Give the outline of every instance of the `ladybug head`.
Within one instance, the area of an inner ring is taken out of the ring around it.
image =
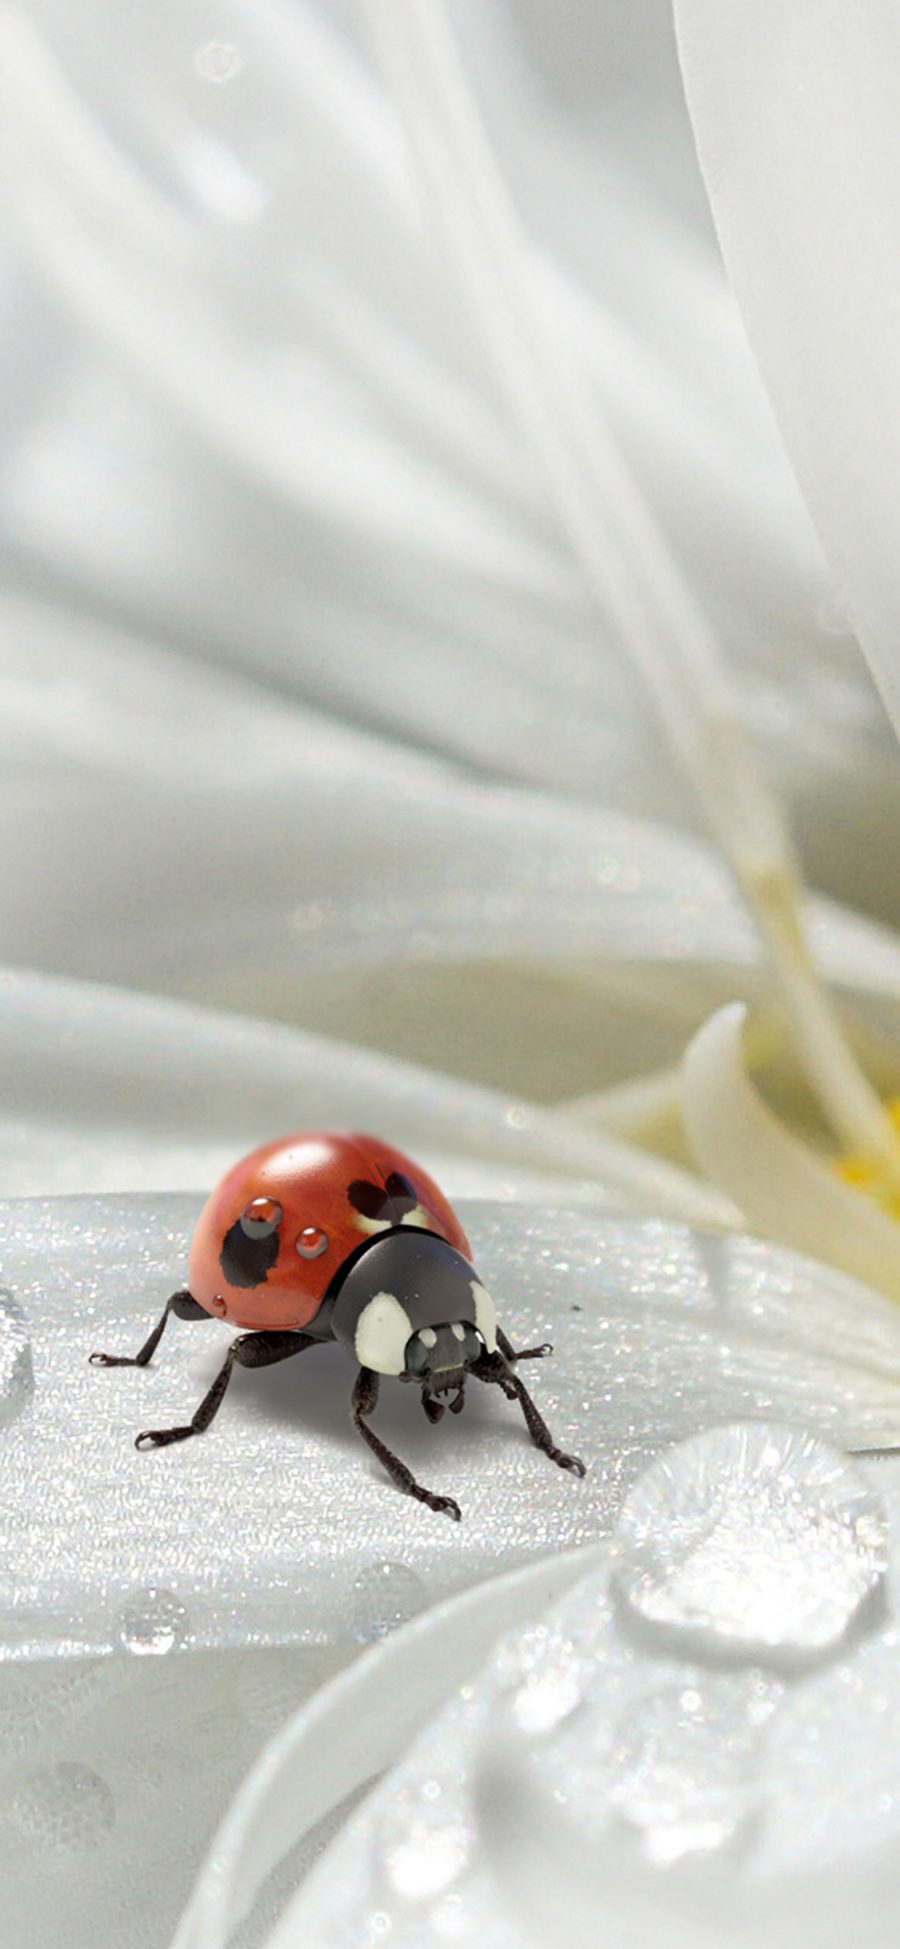
[[[368,1369],[420,1385],[429,1417],[436,1420],[443,1409],[434,1397],[454,1390],[459,1398],[466,1374],[496,1348],[496,1324],[493,1305],[470,1263],[445,1240],[432,1233],[401,1226],[375,1237],[349,1265],[337,1289],[331,1323],[336,1338]]]

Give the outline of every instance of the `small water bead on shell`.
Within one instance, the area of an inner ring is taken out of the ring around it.
[[[301,1257],[310,1260],[321,1256],[328,1250],[329,1240],[328,1235],[322,1228],[315,1226],[308,1226],[301,1231],[295,1242],[295,1249]]]
[[[8,1289],[0,1287],[0,1429],[12,1422],[26,1405],[34,1390],[34,1374],[29,1331],[23,1310]]]
[[[800,1664],[813,1661],[839,1645],[866,1601],[880,1588],[887,1567],[888,1531],[885,1509],[864,1475],[841,1454],[811,1436],[773,1424],[745,1422],[714,1428],[675,1446],[647,1469],[629,1493],[619,1519],[614,1544],[613,1584],[629,1615],[653,1631],[654,1648],[715,1658],[734,1657]]]
[[[112,1793],[104,1780],[93,1770],[71,1761],[61,1761],[34,1771],[23,1780],[10,1804],[8,1818],[17,1835],[36,1854],[77,1854],[98,1847],[112,1830],[115,1822],[115,1805]]]
[[[171,1590],[149,1586],[133,1596],[122,1608],[119,1619],[119,1638],[124,1648],[134,1656],[161,1656],[167,1654],[186,1639],[189,1627],[187,1608]]]
[[[418,1613],[424,1606],[426,1599],[425,1585],[417,1574],[402,1563],[386,1561],[371,1566],[358,1574],[351,1587],[348,1623],[350,1635],[359,1642],[367,1643],[377,1640]]]

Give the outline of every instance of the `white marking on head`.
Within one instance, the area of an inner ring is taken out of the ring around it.
[[[455,1322],[451,1324],[451,1331],[458,1342],[463,1342],[465,1338],[465,1326],[460,1322]]]
[[[383,1292],[376,1295],[362,1311],[356,1329],[354,1341],[355,1351],[361,1365],[381,1374],[397,1376],[405,1370],[405,1349],[413,1330],[409,1317],[394,1295]]]
[[[373,1235],[390,1229],[392,1221],[388,1219],[379,1219],[371,1218],[360,1212],[354,1212],[352,1223],[366,1235]]]
[[[427,1348],[430,1349],[436,1345],[437,1339],[437,1334],[432,1328],[426,1327],[421,1329],[418,1334],[419,1341]]]
[[[486,1290],[477,1280],[472,1280],[471,1286],[475,1307],[475,1324],[483,1339],[487,1352],[492,1353],[496,1350],[497,1339],[496,1318],[493,1302]]]

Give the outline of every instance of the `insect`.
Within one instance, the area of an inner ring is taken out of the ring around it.
[[[337,1341],[359,1365],[350,1408],[355,1427],[399,1489],[459,1521],[459,1504],[424,1487],[370,1427],[382,1375],[420,1386],[423,1408],[430,1422],[463,1409],[468,1377],[498,1385],[509,1400],[519,1401],[532,1442],[560,1467],[584,1475],[584,1463],[560,1450],[516,1371],[517,1363],[551,1353],[550,1344],[515,1351],[496,1321],[493,1303],[477,1276],[465,1232],[438,1186],[418,1165],[376,1137],[344,1133],[306,1132],[267,1144],[236,1163],[213,1191],[199,1219],[190,1248],[187,1287],[173,1293],[147,1340],[134,1357],[94,1352],[90,1361],[103,1366],[145,1366],[153,1358],[171,1313],[181,1319],[220,1318],[246,1330],[233,1338],[221,1369],[188,1423],[137,1435],[137,1448],[160,1447],[206,1431],[219,1409],[235,1366],[262,1367],[298,1355],[324,1342]]]

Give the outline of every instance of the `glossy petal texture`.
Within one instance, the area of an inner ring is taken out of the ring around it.
[[[895,109],[900,76],[900,18],[890,0],[874,0],[848,9],[838,0],[798,0],[786,8],[776,0],[677,0],[675,9],[690,112],[727,267],[798,478],[819,529],[845,605],[870,659],[896,726],[900,725],[900,673],[896,625],[900,594],[897,536],[900,465],[900,370],[896,326],[896,266],[900,252],[900,136]]]

